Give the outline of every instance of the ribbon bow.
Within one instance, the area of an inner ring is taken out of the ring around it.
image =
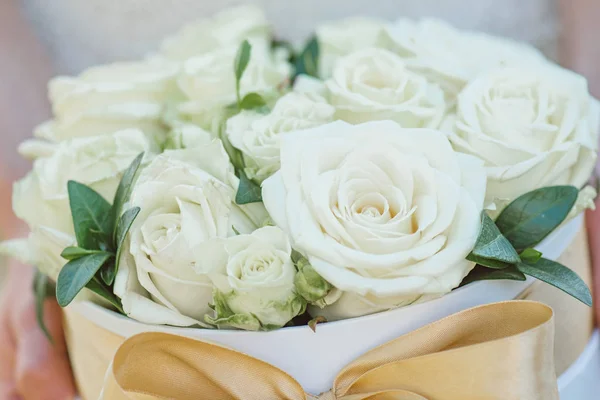
[[[316,400],[469,400],[558,400],[553,354],[553,341],[554,331],[552,309],[540,303],[525,301],[508,301],[472,308],[450,316],[386,343],[368,352],[351,363],[338,374],[331,391],[317,396],[306,394],[299,383],[283,371],[265,362],[217,344],[164,333],[143,333],[126,340],[118,350],[108,371],[100,399],[111,400],[143,400],[166,399],[191,400],[205,399]],[[319,355],[315,354],[315,363],[319,363]]]

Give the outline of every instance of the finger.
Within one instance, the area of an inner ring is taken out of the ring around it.
[[[65,345],[62,327],[62,316],[60,308],[54,299],[47,299],[44,305],[44,319],[49,332],[54,340],[51,344],[37,324],[33,300],[21,310],[14,323],[15,335],[17,343],[15,376],[18,393],[26,400],[61,400],[74,398],[75,390]]]
[[[588,234],[588,238],[591,261],[592,261],[593,287],[592,289],[594,294],[594,308],[596,316],[596,320],[600,322],[600,244],[600,211],[597,204],[597,211],[586,211],[586,223]]]

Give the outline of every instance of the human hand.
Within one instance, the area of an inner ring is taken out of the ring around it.
[[[46,299],[44,306],[44,320],[54,343],[49,341],[38,326],[36,319],[34,295],[32,289],[33,268],[15,265],[11,270],[0,294],[0,400],[65,400],[74,398],[75,390],[65,344],[62,323],[61,309],[53,298]]]

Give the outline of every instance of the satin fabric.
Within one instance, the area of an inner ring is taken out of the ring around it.
[[[541,303],[525,301],[510,301],[476,307],[450,316],[393,340],[368,352],[343,369],[336,378],[331,391],[316,397],[304,393],[300,384],[284,372],[269,364],[221,345],[175,335],[154,332],[139,334],[125,341],[116,354],[107,376],[101,400],[131,400],[168,399],[193,400],[202,398],[218,400],[259,399],[278,399],[301,400],[307,399],[334,400],[390,399],[405,400],[459,400],[470,399],[493,400],[556,400],[558,396],[553,360],[554,329],[551,309]]]

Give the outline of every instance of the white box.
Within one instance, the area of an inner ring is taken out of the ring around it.
[[[390,340],[454,313],[479,305],[513,299],[526,289],[534,280],[530,278],[523,282],[511,281],[482,281],[455,290],[441,298],[426,302],[368,316],[318,325],[315,333],[307,326],[285,328],[269,332],[253,332],[180,328],[142,324],[89,302],[74,303],[70,307],[98,325],[114,333],[127,338],[138,333],[153,331],[161,331],[220,343],[265,361],[285,371],[297,380],[307,393],[318,394],[329,390],[336,375],[349,363],[369,350]],[[548,259],[557,259],[569,245],[583,225],[583,215],[579,215],[554,232],[537,247]]]

